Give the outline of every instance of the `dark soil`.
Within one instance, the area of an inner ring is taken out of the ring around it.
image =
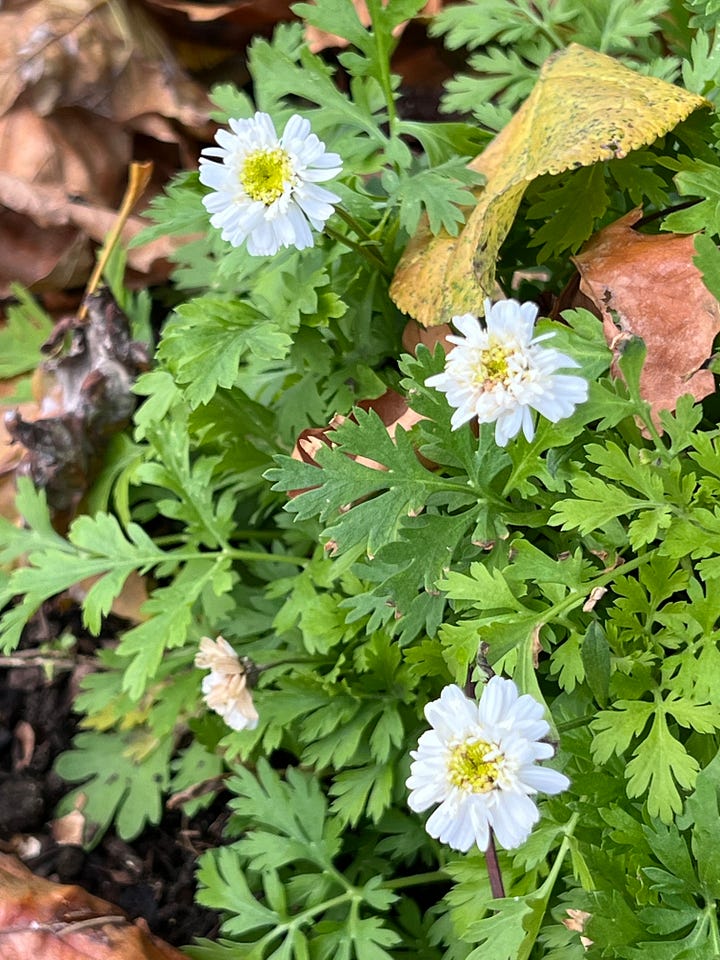
[[[0,851],[17,854],[35,874],[64,883],[76,884],[123,909],[130,919],[144,918],[152,932],[176,947],[190,944],[195,937],[216,937],[220,915],[195,903],[194,873],[198,857],[207,847],[220,845],[227,814],[222,798],[191,821],[176,810],[166,810],[160,824],[129,844],[110,831],[91,852],[71,844],[58,844],[52,837],[52,823],[57,802],[70,788],[52,769],[57,756],[70,747],[79,719],[71,712],[79,670],[67,664],[50,680],[41,666],[3,666],[0,659]],[[63,611],[56,602],[48,605],[30,624],[20,650],[30,651],[40,643],[69,630],[78,638],[78,651],[67,658],[89,655],[98,643],[112,642],[112,636],[90,641],[83,633],[76,610]],[[111,618],[107,625],[108,632],[127,625]]]

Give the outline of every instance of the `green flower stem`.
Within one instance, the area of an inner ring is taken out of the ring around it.
[[[223,551],[224,555],[229,556],[235,559],[260,562],[283,563],[295,564],[304,567],[309,562],[307,557],[301,557],[290,555],[282,555],[265,553],[261,551],[253,551],[226,547]],[[204,556],[202,553],[198,556]]]
[[[718,926],[718,907],[717,902],[708,901],[704,911],[707,917],[710,930],[710,935],[709,939],[711,944],[711,948],[715,956],[720,955],[720,932]]]
[[[539,622],[539,627],[563,616],[585,601],[588,595],[593,589],[610,583],[617,577],[641,567],[653,557],[657,551],[652,550],[616,567],[583,584],[581,590],[575,590],[567,597],[547,609]]]
[[[292,555],[281,555],[233,548],[226,546],[215,555],[218,561],[225,557],[253,562],[287,563],[302,566],[307,565],[309,561],[307,557],[300,557]],[[169,553],[160,558],[156,556],[148,559],[148,565],[152,566],[169,561],[183,562],[198,559],[206,560],[213,555],[209,552],[193,551]]]
[[[387,277],[391,275],[385,263],[367,246],[357,242],[336,230],[326,223],[324,231],[329,237],[341,243],[360,254],[369,264],[375,270],[377,270]]]
[[[593,714],[573,719],[573,720],[557,724],[557,730],[559,734],[567,732],[571,730],[589,725],[597,716]]]
[[[267,933],[256,945],[257,955],[263,955],[263,948],[278,938],[286,936],[289,931],[300,929],[317,915],[349,901],[354,902],[357,898],[357,892],[353,891],[348,891],[296,914],[291,920],[279,924]]]
[[[340,205],[334,207],[336,214],[362,239],[369,243],[374,243],[376,242],[364,228],[355,218],[352,214]]]
[[[391,52],[390,45],[393,41],[392,36],[385,32],[380,25],[382,11],[381,0],[367,0],[367,7],[370,15],[374,37],[377,49],[380,74],[380,84],[384,94],[387,108],[389,126],[391,135],[395,135],[395,130],[398,120],[390,69],[390,60]]]
[[[574,832],[580,816],[579,812],[574,812],[563,828],[564,837],[558,851],[549,874],[543,884],[543,888],[548,887],[550,891],[555,883],[559,874],[564,859],[571,845]]]
[[[451,878],[444,870],[437,870],[424,873],[412,875],[407,877],[401,877],[385,881],[382,885],[389,890],[402,889],[414,886],[425,886],[423,885],[439,882],[450,882]]]

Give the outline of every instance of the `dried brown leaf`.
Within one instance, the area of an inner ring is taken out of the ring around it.
[[[703,284],[701,273],[692,261],[695,254],[693,235],[671,234],[647,235],[632,229],[640,218],[641,211],[636,209],[599,232],[574,259],[581,276],[580,291],[591,299],[602,316],[605,335],[611,349],[625,335],[635,334],[643,338],[648,350],[640,382],[641,394],[651,405],[654,414],[661,410],[674,410],[679,397],[690,392],[698,401],[715,390],[713,373],[702,368],[712,353],[714,338],[720,330],[720,305]],[[615,363],[614,374],[620,375]]]
[[[107,289],[88,297],[88,322],[69,317],[57,324],[43,349],[50,352],[61,347],[65,338],[70,337],[70,344],[64,355],[47,361],[42,365],[40,416],[28,422],[17,409],[6,414],[3,421],[12,440],[26,448],[16,472],[29,475],[37,487],[45,490],[56,528],[64,533],[85,492],[97,473],[110,437],[127,425],[136,403],[131,387],[137,374],[148,366],[146,346],[131,341],[128,322]]]
[[[0,268],[0,296],[9,296],[11,282],[19,282],[40,291],[82,285],[93,265],[92,242],[102,243],[115,222],[117,213],[111,208],[74,200],[61,186],[40,185],[0,172],[0,244],[6,236],[5,253]],[[157,282],[166,278],[169,269],[168,258],[177,244],[168,238],[160,239],[128,251],[128,265],[143,276],[146,282]],[[122,233],[122,240],[126,244],[148,223],[138,216],[130,216]]]
[[[82,286],[93,266],[95,249],[113,223],[113,210],[122,196],[128,165],[140,151],[156,160],[155,192],[179,167],[196,163],[197,137],[208,140],[213,131],[209,121],[210,104],[205,90],[182,69],[157,26],[137,3],[130,0],[36,0],[0,8],[0,244],[6,253],[0,268],[0,296],[7,296],[9,281],[18,281],[37,290],[50,291]],[[145,284],[165,281],[169,272],[167,243],[156,248],[130,251],[130,270],[142,275]],[[144,225],[136,217],[127,226],[125,241]]]
[[[454,316],[469,312],[482,315],[484,298],[493,296],[496,257],[509,231],[528,183],[545,173],[553,174],[621,156],[656,139],[707,102],[701,97],[659,79],[642,76],[609,57],[574,43],[546,60],[532,93],[498,136],[469,166],[487,178],[459,236],[431,235],[427,222],[423,222],[399,261],[389,293],[399,308],[427,326],[448,322]]]
[[[0,956],[5,960],[97,960],[186,960],[179,951],[155,937],[138,924],[129,922],[118,908],[76,886],[58,884],[35,876],[14,857],[0,853]]]
[[[0,116],[20,101],[42,116],[62,107],[79,107],[121,123],[137,120],[151,112],[190,127],[201,127],[207,123],[209,104],[204,90],[190,79],[178,65],[161,33],[142,8],[125,0],[44,0],[26,5],[17,10],[0,11]]]

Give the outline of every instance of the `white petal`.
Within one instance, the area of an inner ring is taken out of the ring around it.
[[[199,166],[200,182],[212,191],[203,197],[203,203],[209,214],[212,226],[221,231],[223,239],[236,246],[246,243],[250,255],[271,256],[283,247],[307,248],[315,244],[311,228],[321,231],[340,199],[336,194],[316,184],[338,175],[343,170],[340,155],[327,152],[324,144],[311,130],[310,122],[297,114],[290,116],[280,140],[270,115],[259,110],[253,117],[228,120],[230,130],[219,130],[215,137],[218,145],[203,149]],[[281,147],[289,158],[292,175],[286,179],[284,193],[271,202],[253,201],[245,192],[242,180],[243,164],[250,153]]]

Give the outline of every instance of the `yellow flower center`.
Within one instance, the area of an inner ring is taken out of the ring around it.
[[[240,174],[240,182],[247,195],[253,200],[261,202],[269,206],[281,196],[292,177],[292,168],[289,155],[280,147],[272,149],[262,149],[248,155],[243,162]]]
[[[448,765],[449,780],[452,784],[468,792],[477,793],[486,793],[493,790],[500,773],[502,762],[502,756],[498,754],[497,748],[485,741],[479,740],[472,743],[462,743],[453,748]]]
[[[476,377],[478,382],[484,390],[490,390],[499,383],[506,382],[508,375],[508,359],[512,352],[506,348],[495,344],[482,351],[476,366]]]

